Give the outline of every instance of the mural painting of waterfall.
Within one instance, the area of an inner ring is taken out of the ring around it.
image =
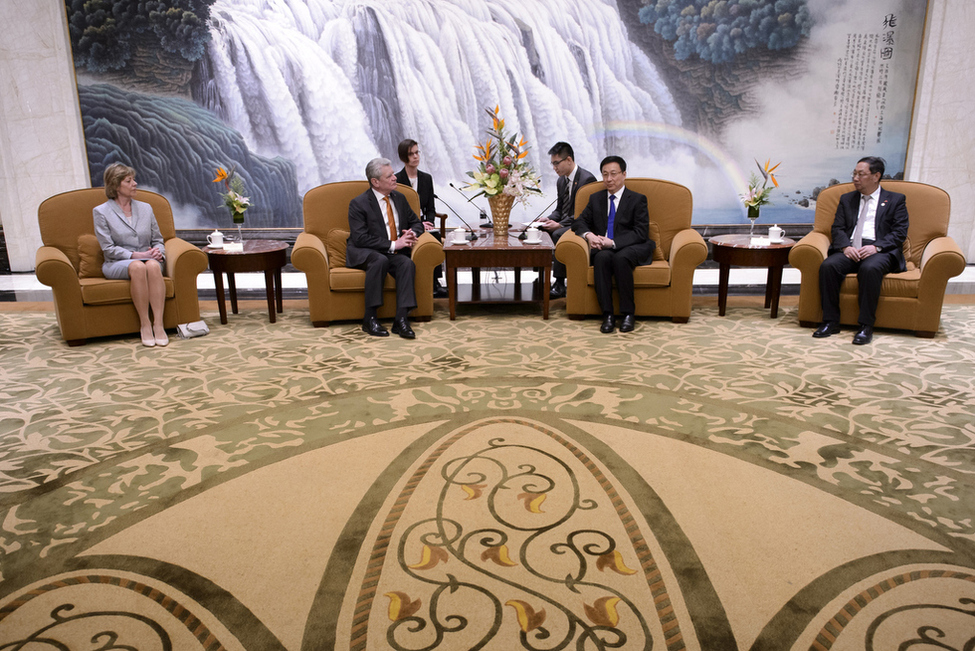
[[[817,189],[844,179],[860,155],[882,154],[892,175],[903,171],[926,3],[909,0],[615,0],[580,2],[576,0],[169,0],[165,13],[117,3],[111,14],[90,3],[66,1],[92,178],[99,185],[103,167],[117,159],[137,167],[141,186],[163,192],[174,204],[178,229],[228,227],[229,217],[211,180],[217,166],[237,165],[253,198],[246,227],[300,227],[302,194],[321,183],[362,178],[365,162],[376,156],[389,157],[399,169],[396,144],[407,136],[421,142],[422,168],[434,176],[439,195],[466,218],[475,218],[483,199],[470,204],[447,184],[463,187],[475,147],[489,124],[484,108],[498,106],[507,122],[531,143],[530,161],[542,173],[544,196],[512,217],[529,220],[555,198],[555,177],[546,150],[559,139],[573,144],[578,164],[597,172],[600,158],[614,153],[628,159],[630,175],[663,178],[688,185],[694,194],[694,223],[747,223],[739,198],[758,159],[782,162],[768,222],[811,222]]]

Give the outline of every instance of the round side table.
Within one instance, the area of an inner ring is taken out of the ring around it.
[[[719,292],[718,297],[719,315],[724,316],[726,311],[729,277],[731,265],[750,267],[768,267],[768,274],[766,286],[765,307],[770,309],[770,318],[777,318],[783,267],[788,261],[789,252],[795,243],[793,239],[785,238],[780,242],[763,245],[752,244],[750,235],[729,234],[712,237],[708,240],[713,245],[712,254],[713,260],[719,263]]]
[[[213,273],[221,324],[227,324],[227,314],[224,295],[223,280],[223,272],[227,275],[233,314],[238,314],[238,306],[234,273],[264,271],[270,322],[276,323],[276,312],[283,312],[282,280],[281,272],[286,262],[286,251],[288,246],[285,242],[273,240],[244,240],[243,251],[227,251],[221,248],[202,247],[208,256],[210,269]]]

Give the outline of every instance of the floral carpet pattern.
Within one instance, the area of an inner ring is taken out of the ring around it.
[[[305,310],[290,310],[271,325],[264,310],[243,311],[224,326],[210,313],[211,335],[147,350],[131,337],[97,340],[76,349],[63,345],[52,314],[0,313],[0,649],[619,649],[972,649],[975,634],[975,307],[948,305],[935,340],[881,330],[870,346],[851,346],[852,332],[815,341],[787,307],[774,321],[761,308],[695,308],[689,324],[641,319],[634,334],[600,335],[596,321],[569,321],[557,306],[547,322],[531,309],[485,309],[416,325],[417,340],[369,338],[354,323],[312,328]]]

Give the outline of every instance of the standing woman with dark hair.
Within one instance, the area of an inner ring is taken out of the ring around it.
[[[398,144],[398,156],[404,164],[404,168],[396,174],[397,182],[411,187],[419,194],[420,206],[420,215],[425,229],[433,234],[437,239],[441,240],[440,232],[435,227],[436,212],[435,207],[435,194],[432,176],[418,169],[420,154],[418,143],[412,139],[405,139]],[[434,298],[443,298],[447,296],[447,291],[441,283],[442,269],[438,265],[434,270]]]
[[[126,279],[130,281],[130,293],[139,316],[141,340],[144,346],[166,346],[169,342],[163,323],[165,292],[163,273],[165,250],[162,236],[150,204],[134,200],[137,190],[134,169],[116,162],[106,168],[104,175],[105,192],[109,200],[93,209],[95,233],[103,252],[105,261],[102,268],[103,275],[110,279]]]

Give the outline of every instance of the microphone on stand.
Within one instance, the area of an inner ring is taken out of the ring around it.
[[[492,222],[483,208],[474,203],[473,199],[466,195],[451,182],[447,184],[456,191],[469,203],[479,210],[480,219],[484,220],[487,223],[481,224],[482,229],[492,227]]]
[[[451,212],[461,220],[470,231],[470,234],[465,237],[470,241],[478,240],[478,236],[475,231],[460,215],[457,211],[456,211],[440,197],[435,193],[434,195],[435,199],[440,200],[442,204],[446,206]]]
[[[518,237],[519,240],[523,240],[527,239],[527,229],[545,213],[557,200],[556,198],[541,211],[536,217],[526,224],[522,232]]]

